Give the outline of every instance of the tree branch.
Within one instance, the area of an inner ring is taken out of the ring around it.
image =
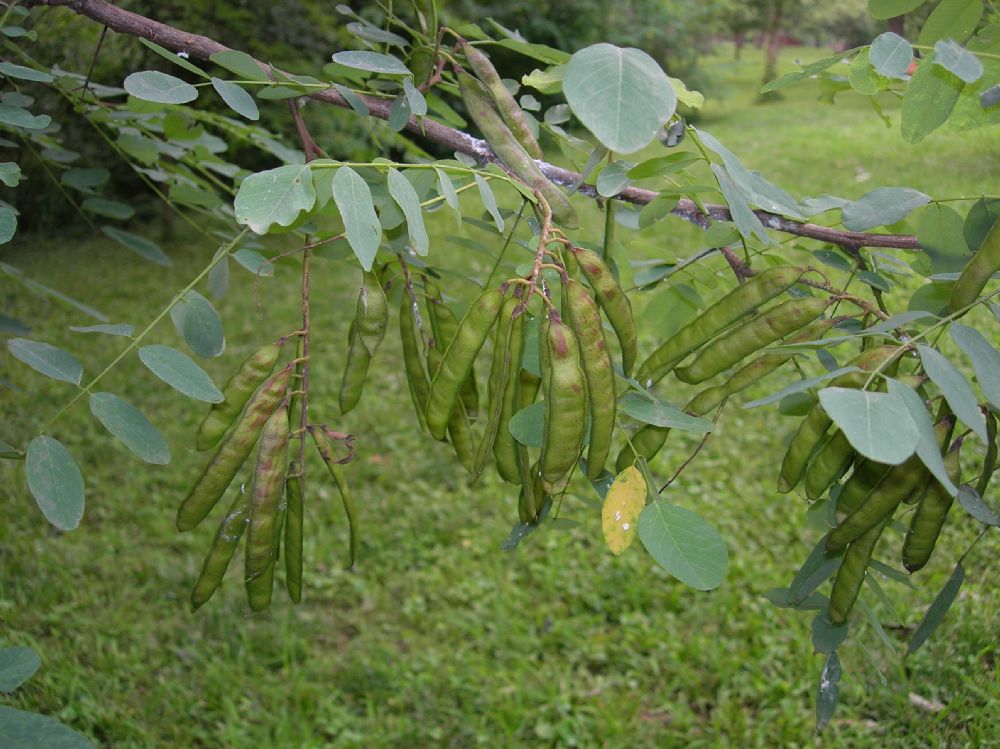
[[[231,49],[206,36],[190,33],[118,7],[104,0],[24,0],[27,6],[62,6],[121,33],[147,39],[176,52],[185,52],[196,59],[207,60],[214,54]],[[756,214],[765,227],[788,234],[819,240],[844,247],[878,247],[911,250],[920,250],[915,236],[846,231],[786,218],[769,212],[757,210]],[[449,149],[467,154],[483,162],[500,163],[499,159],[486,142],[426,117],[410,117],[405,129]],[[693,201],[682,197],[672,212],[679,217],[703,227],[707,220],[732,222],[730,211],[725,205],[706,204],[707,214],[701,211]],[[577,173],[545,162],[538,162],[542,171],[553,182],[566,186],[579,184],[582,176]],[[647,204],[659,195],[655,191],[629,186],[615,198],[638,206]],[[391,104],[389,100],[360,95],[372,116],[388,121]],[[351,105],[332,88],[311,94],[311,98],[345,108]],[[581,184],[578,191],[590,197],[599,197],[593,185]],[[257,60],[263,71],[270,72],[272,66]]]

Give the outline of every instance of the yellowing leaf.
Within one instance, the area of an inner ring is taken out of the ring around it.
[[[617,476],[607,493],[602,510],[602,528],[605,541],[612,553],[617,555],[622,553],[630,546],[636,535],[637,520],[645,505],[647,490],[646,481],[640,470],[634,466],[629,466]]]

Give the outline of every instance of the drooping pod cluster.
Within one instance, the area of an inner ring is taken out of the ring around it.
[[[217,448],[177,510],[176,526],[182,532],[195,528],[217,505],[257,446],[249,490],[240,484],[226,515],[222,518],[190,597],[195,610],[208,601],[219,587],[240,542],[245,537],[244,578],[248,603],[254,611],[262,611],[270,605],[277,562],[284,542],[286,587],[292,602],[300,602],[302,591],[304,512],[304,490],[300,460],[288,458],[290,440],[304,436],[298,426],[300,395],[296,378],[303,361],[300,348],[296,358],[272,374],[287,336],[250,353],[223,389],[224,400],[213,407],[203,421],[195,440],[200,449]],[[351,527],[351,563],[356,549],[356,525],[342,472],[337,465],[336,482],[344,498]],[[309,424],[309,431],[320,430],[324,436],[316,441],[327,464],[333,459],[326,428]],[[333,433],[334,437],[350,443],[350,436]],[[369,325],[364,332],[367,337],[376,329]]]
[[[400,299],[400,332],[406,376],[419,423],[436,439],[449,442],[474,483],[491,462],[503,480],[521,487],[518,516],[526,524],[536,521],[547,497],[562,490],[588,443],[586,476],[594,479],[603,473],[612,444],[616,409],[615,374],[601,316],[602,309],[616,331],[624,367],[635,360],[635,327],[627,297],[599,256],[587,250],[567,247],[562,255],[551,252],[557,280],[549,287],[532,276],[517,278],[478,294],[459,321],[444,302],[434,281],[426,275],[418,279],[405,273],[407,280]],[[510,422],[542,396],[542,421],[537,439],[514,436]],[[476,363],[489,341],[492,349],[483,405],[479,403]],[[580,280],[573,280],[561,258],[565,256],[574,267],[587,266]],[[538,350],[527,350],[530,329]]]
[[[955,497],[928,469],[923,458],[916,453],[897,465],[884,464],[859,455],[819,402],[815,402],[801,421],[788,446],[782,465],[778,490],[787,494],[802,483],[807,499],[816,500],[828,495],[835,501],[837,523],[825,538],[825,553],[831,559],[840,558],[828,603],[828,617],[835,626],[846,622],[858,597],[878,542],[898,509],[906,503],[916,505],[902,549],[903,566],[912,574],[928,562]],[[866,350],[849,363],[859,369],[830,380],[833,387],[859,389],[866,386],[874,370],[893,376],[906,347],[899,345],[881,345]],[[934,426],[934,437],[952,483],[958,485],[958,458],[961,438],[948,448],[956,418],[943,410]],[[921,392],[925,378],[901,375],[900,379]]]
[[[860,465],[847,481],[840,497],[847,495],[848,502],[838,502],[838,514],[843,518],[827,537],[826,548],[828,555],[844,554],[829,596],[828,612],[831,622],[837,626],[845,623],[860,593],[875,547],[898,507],[905,502],[918,502],[918,508],[913,517],[902,550],[903,563],[910,573],[927,564],[954,498],[937,479],[932,477],[918,456],[914,455],[899,465],[886,467],[868,460]],[[954,417],[941,418],[934,430],[939,449],[945,449],[954,424]],[[945,457],[945,465],[953,483],[958,477],[958,450],[961,443],[957,442]],[[847,493],[849,484],[853,490]]]

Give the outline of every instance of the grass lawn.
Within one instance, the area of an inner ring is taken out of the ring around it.
[[[470,490],[449,449],[420,434],[404,380],[394,322],[374,364],[360,407],[341,418],[337,396],[359,273],[336,259],[319,258],[314,276],[313,418],[357,435],[358,458],[347,468],[363,524],[361,559],[355,571],[345,571],[346,531],[338,497],[314,460],[307,507],[306,600],[292,607],[280,592],[268,613],[248,615],[237,562],[216,598],[192,615],[186,601],[218,518],[183,536],[172,528],[176,505],[205,458],[193,451],[193,435],[203,409],[160,384],[132,356],[99,387],[125,395],[151,418],[170,443],[175,460],[167,467],[145,466],[108,437],[80,404],[54,430],[84,468],[88,489],[86,517],[78,530],[64,535],[47,526],[23,485],[21,465],[0,461],[0,644],[31,644],[44,660],[40,673],[3,703],[53,715],[109,747],[601,747],[1000,746],[998,652],[999,609],[997,535],[987,536],[970,558],[960,598],[931,642],[904,662],[905,640],[979,527],[956,507],[934,559],[912,590],[880,578],[891,604],[866,598],[889,628],[890,650],[862,618],[841,654],[845,671],[837,717],[821,738],[815,735],[813,707],[821,657],[812,653],[809,615],[775,608],[761,594],[788,582],[819,535],[805,523],[806,504],[773,491],[784,438],[796,423],[769,409],[728,408],[716,436],[669,491],[670,500],[709,517],[729,543],[730,567],[721,589],[697,594],[664,574],[638,544],[617,559],[604,548],[593,494],[584,486],[562,503],[561,517],[576,522],[538,531],[511,554],[498,549],[516,517],[516,492],[492,476]],[[917,149],[898,138],[898,107],[885,103],[894,125],[888,130],[860,98],[845,94],[834,107],[815,103],[816,83],[807,82],[766,107],[752,103],[761,59],[751,50],[739,64],[722,54],[705,61],[717,88],[698,125],[722,140],[750,166],[797,195],[831,193],[854,199],[875,186],[908,185],[940,197],[996,191],[998,132],[936,133]],[[188,235],[162,241],[174,267],[157,269],[108,242],[55,235],[21,238],[1,259],[122,321],[143,326],[207,261],[215,247]],[[226,323],[227,352],[204,365],[219,383],[249,350],[299,326],[294,259],[259,284],[234,266],[229,295],[217,305]],[[87,318],[7,284],[2,312],[30,322],[32,337],[72,349],[92,375],[121,349],[121,339],[72,333]],[[72,393],[71,387],[38,377],[6,355],[0,358],[0,375],[20,388],[0,398],[0,440],[22,445]],[[620,233],[635,259],[689,254],[695,232],[670,219],[638,234]],[[442,212],[430,220],[434,263],[483,279],[491,260],[453,243],[454,221]],[[696,443],[673,435],[653,467],[658,476],[670,476]],[[783,67],[822,56],[824,51],[786,50]],[[183,347],[167,321],[151,340]],[[494,246],[497,238],[467,226],[461,235]],[[725,278],[711,265],[699,276],[707,297],[711,280]],[[448,288],[460,303],[475,289],[457,282]],[[913,695],[941,706],[936,712],[913,705]],[[594,210],[586,223],[595,238],[602,219]]]

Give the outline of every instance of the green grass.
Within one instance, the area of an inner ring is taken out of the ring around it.
[[[720,590],[698,594],[672,580],[637,546],[615,559],[604,549],[593,501],[567,497],[560,514],[579,525],[537,532],[510,555],[497,548],[516,517],[516,492],[491,477],[471,490],[448,448],[420,435],[401,373],[398,341],[390,334],[380,351],[360,408],[341,418],[335,405],[358,272],[335,260],[320,259],[314,277],[313,418],[357,435],[358,456],[348,469],[363,523],[362,555],[356,571],[345,571],[346,531],[337,494],[312,460],[307,520],[305,602],[294,608],[280,594],[270,612],[248,615],[237,563],[214,600],[192,615],[186,599],[214,530],[209,525],[179,536],[171,525],[178,500],[204,459],[191,448],[202,408],[172,393],[131,358],[99,387],[125,395],[148,414],[173,446],[174,462],[164,468],[142,465],[106,436],[80,405],[53,430],[85,468],[88,508],[81,528],[65,535],[48,528],[23,485],[20,465],[0,462],[0,609],[5,643],[33,645],[44,659],[41,672],[5,702],[58,717],[108,747],[558,747],[997,746],[1000,685],[996,666],[1000,600],[996,585],[998,541],[989,535],[970,558],[961,597],[932,641],[904,663],[904,641],[977,528],[956,508],[939,550],[914,591],[886,582],[893,609],[871,601],[889,628],[896,652],[889,652],[862,620],[845,652],[842,704],[827,734],[815,737],[813,705],[821,657],[812,654],[808,615],[772,607],[760,594],[788,582],[818,535],[806,527],[804,503],[773,491],[782,440],[794,423],[771,410],[728,409],[716,437],[669,491],[669,499],[709,517],[730,544],[730,570]],[[907,147],[853,96],[833,107],[813,106],[814,83],[808,82],[767,107],[751,104],[761,61],[750,55],[738,66],[721,57],[707,61],[723,101],[710,104],[701,123],[763,174],[798,193],[832,192],[853,198],[878,185],[907,184],[940,195],[996,190],[991,169],[1000,146],[997,133],[935,134],[921,150]],[[163,272],[106,243],[55,236],[23,238],[3,259],[108,313],[114,321],[142,324],[207,262],[215,247],[186,236],[163,241],[176,265]],[[221,304],[229,347],[224,356],[204,364],[219,382],[249,349],[297,327],[296,263],[291,261],[256,291],[250,276],[234,268],[230,294]],[[31,322],[34,337],[73,349],[93,374],[121,348],[121,339],[81,338],[66,327],[87,322],[49,300],[5,287],[7,313]],[[21,389],[0,401],[0,439],[22,445],[73,391],[43,379],[6,357],[1,374]],[[455,249],[452,216],[436,214],[432,260],[467,275],[484,277],[490,258]],[[640,234],[636,256],[688,254],[687,230],[670,220]],[[673,436],[653,468],[667,477],[694,448],[694,440]],[[935,714],[910,705],[911,692],[946,706]],[[181,346],[168,322],[152,339]],[[496,239],[468,227],[463,235],[490,244]],[[455,283],[455,296],[468,300],[474,287]]]

